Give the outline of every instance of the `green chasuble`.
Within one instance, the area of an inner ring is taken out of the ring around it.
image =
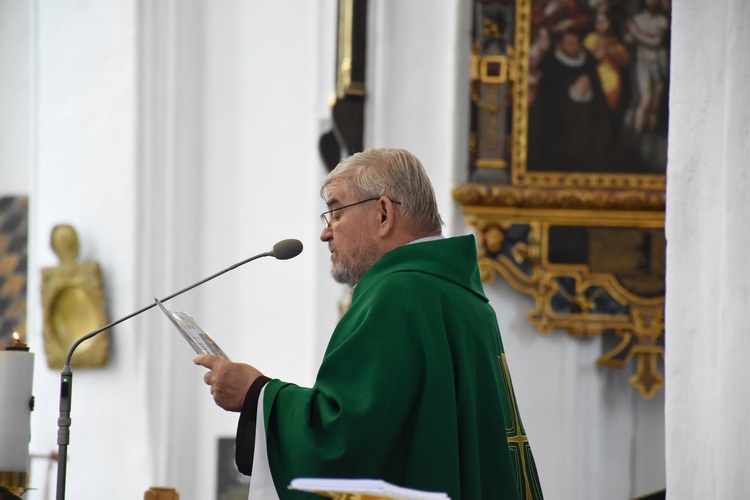
[[[267,382],[263,403],[269,465],[280,499],[308,498],[312,495],[286,489],[295,477],[381,479],[402,487],[447,493],[452,500],[542,498],[533,458],[522,427],[508,373],[495,313],[485,297],[479,275],[473,235],[414,243],[392,250],[372,266],[354,289],[351,306],[334,330],[313,388],[305,388],[278,380]]]

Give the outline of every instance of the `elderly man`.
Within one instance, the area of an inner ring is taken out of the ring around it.
[[[232,363],[211,355],[197,355],[195,362],[210,369],[204,377],[217,404],[228,411],[241,411],[237,435],[237,463],[242,472],[252,474],[251,497],[271,476],[277,498],[305,498],[310,495],[286,489],[294,477],[378,478],[403,487],[447,493],[452,499],[542,498],[533,458],[519,418],[494,311],[484,295],[479,275],[473,236],[442,238],[442,221],[431,184],[420,161],[406,150],[370,149],[345,159],[329,174],[320,191],[329,209],[320,216],[324,224],[321,240],[329,245],[334,280],[354,287],[351,305],[333,332],[314,385],[309,389],[263,375],[251,365]],[[257,498],[270,498],[268,489]]]

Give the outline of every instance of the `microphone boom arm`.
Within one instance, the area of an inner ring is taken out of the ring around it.
[[[67,355],[65,363],[65,367],[69,367],[73,353],[78,346],[85,341],[114,326],[146,311],[156,306],[155,302],[124,317],[110,323],[77,339],[71,347]],[[265,253],[253,256],[231,266],[208,277],[168,296],[159,300],[163,303],[208,281],[249,262],[259,258],[273,255],[273,252],[265,252]]]
[[[81,343],[114,326],[146,311],[156,306],[156,302],[151,304],[85,335],[77,339],[72,345],[68,352],[65,363],[61,373],[61,381],[59,415],[58,422],[58,460],[56,500],[64,500],[67,462],[67,448],[69,441],[71,420],[70,416],[72,389],[72,371],[70,367],[72,357],[75,350]],[[227,272],[256,259],[268,256],[272,256],[280,260],[290,259],[301,253],[303,247],[300,241],[293,239],[289,239],[281,241],[274,245],[272,250],[248,258],[159,300],[165,302]]]

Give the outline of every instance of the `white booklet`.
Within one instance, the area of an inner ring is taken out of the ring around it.
[[[336,498],[343,493],[364,495],[368,497],[391,499],[414,500],[450,500],[446,493],[429,492],[396,486],[383,480],[365,479],[339,479],[317,478],[299,478],[292,480],[289,489],[315,493]]]
[[[195,321],[190,315],[184,312],[171,311],[164,307],[161,301],[154,296],[155,302],[163,312],[170,320],[197,354],[212,354],[220,357],[226,360],[230,360],[224,352],[214,341]]]

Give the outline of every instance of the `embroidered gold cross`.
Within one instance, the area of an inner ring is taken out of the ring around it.
[[[542,498],[542,494],[538,479],[529,443],[522,424],[505,355],[501,354],[498,358],[506,394],[510,416],[510,426],[505,428],[509,448],[516,461],[516,476],[521,484],[519,490],[522,499],[533,499]]]

